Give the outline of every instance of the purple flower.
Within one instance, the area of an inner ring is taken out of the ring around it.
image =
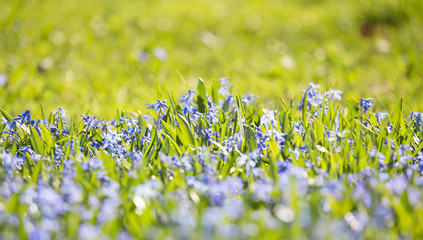
[[[149,57],[149,54],[145,51],[140,50],[137,55],[137,57],[138,61],[143,62],[144,62],[148,61]]]
[[[304,93],[303,97],[300,103],[299,104],[299,109],[301,110],[304,106],[304,104],[306,104],[306,109],[310,109],[312,107],[321,107],[322,105],[322,103],[323,95],[316,89],[321,87],[311,82],[309,83],[310,87],[305,90],[302,90]],[[307,103],[305,103],[304,102],[305,96],[307,96]]]
[[[219,78],[218,81],[220,81],[220,84],[226,87],[230,87],[228,86],[230,85],[228,77],[221,77],[223,78]]]
[[[364,108],[365,113],[366,112],[374,105],[370,102],[375,99],[371,98],[361,98],[361,100],[360,105],[363,110]]]
[[[245,168],[245,172],[247,175],[248,177],[251,168],[254,168],[256,166],[256,162],[250,159],[249,155],[242,155],[236,160],[238,160],[236,164],[238,165],[236,166],[244,166]]]
[[[55,118],[56,122],[59,118],[61,118],[65,117],[67,111],[61,108],[58,108],[58,109],[55,114],[56,120]]]
[[[168,57],[168,55],[165,49],[161,47],[157,47],[153,49],[153,55],[158,59],[161,61],[166,61]]]
[[[219,94],[221,94],[223,96],[229,96],[230,94],[230,93],[227,87],[219,87],[219,91],[218,89]]]
[[[386,116],[389,115],[388,113],[383,111],[384,112],[374,113],[374,114],[377,119],[377,121],[380,125],[381,120],[386,119]]]
[[[263,109],[263,114],[260,119],[260,122],[266,126],[266,128],[270,128],[270,126],[275,126],[277,123],[275,116],[277,112],[277,110],[271,110]]]
[[[35,153],[31,148],[31,146],[25,146],[18,149],[19,152],[28,153],[31,155],[35,154]]]
[[[149,143],[151,140],[151,138],[147,136],[142,136],[141,140],[141,144],[144,145],[147,143]]]
[[[408,116],[407,120],[412,119],[417,125],[417,126],[421,128],[423,125],[423,113],[419,112],[413,112]]]
[[[340,90],[335,90],[331,89],[331,90],[325,92],[324,94],[327,98],[332,99],[334,99],[340,101],[342,100],[341,94],[344,92]]]
[[[30,231],[28,238],[31,240],[45,240],[50,239],[50,235],[47,231],[42,228],[38,227],[36,227]]]
[[[96,120],[96,117],[93,117],[83,114],[80,116],[83,117],[83,121],[85,126],[88,131],[92,129],[94,129],[100,126],[100,121]]]
[[[27,110],[23,113],[24,114],[18,115],[18,117],[13,120],[18,121],[20,121],[21,124],[26,124],[30,123],[31,119],[30,112],[31,111]]]
[[[209,146],[211,143],[211,141],[216,141],[216,137],[217,138],[219,134],[216,132],[210,132],[210,129],[206,127],[205,129],[201,130],[201,133],[207,138],[208,144]]]
[[[300,135],[302,134],[305,129],[304,128],[301,122],[292,122],[294,123],[293,130],[296,133]]]
[[[189,90],[187,94],[183,95],[181,98],[181,102],[187,105],[191,105],[193,101],[194,96],[196,93],[196,91],[194,90]]]
[[[256,97],[255,95],[250,93],[246,93],[246,96],[241,98],[241,101],[246,104],[248,105],[248,104],[252,103],[256,103],[255,99]]]
[[[103,144],[102,148],[105,149],[109,148],[111,150],[115,145],[119,144],[119,141],[121,141],[121,135],[123,134],[118,134],[116,130],[109,130],[109,132],[107,133],[103,133],[102,135],[104,139],[103,140]]]
[[[4,74],[0,74],[0,87],[6,84],[8,77]]]
[[[165,104],[166,102],[166,100],[162,100],[156,99],[157,103],[149,106],[149,108],[153,108],[156,112],[162,111],[160,112],[165,113],[165,109],[170,107]]]
[[[224,100],[224,101],[228,103],[229,106],[233,106],[235,102],[235,100],[232,95],[227,95]]]

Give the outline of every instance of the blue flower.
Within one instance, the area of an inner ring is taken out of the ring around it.
[[[265,150],[267,149],[267,144],[263,141],[258,141],[257,144],[257,148],[261,153]]]
[[[0,87],[6,84],[7,80],[7,76],[4,74],[0,74]]]
[[[24,153],[29,153],[30,155],[34,155],[35,153],[31,148],[31,146],[26,146],[19,148],[18,151]]]
[[[269,137],[267,133],[264,133],[260,130],[262,129],[258,127],[258,128],[255,129],[255,135],[256,133],[255,139],[259,141],[264,141]]]
[[[266,126],[266,128],[270,128],[270,126],[276,126],[277,122],[275,118],[276,114],[277,114],[277,110],[271,110],[263,109],[263,113],[260,119],[260,122]]]
[[[361,98],[361,100],[360,104],[361,108],[363,108],[366,113],[373,105],[370,101],[375,100],[372,98]]]
[[[10,134],[8,135],[13,139],[14,139],[13,135],[16,134],[17,130],[17,123],[15,121],[9,122],[5,120],[1,123],[4,124],[5,124],[7,128],[7,132],[5,129],[3,132],[4,133]]]
[[[157,112],[162,111],[160,112],[165,113],[165,109],[170,107],[165,104],[166,102],[166,100],[162,100],[156,99],[157,103],[149,106],[154,109]]]
[[[161,61],[166,61],[168,57],[167,53],[165,49],[161,47],[157,47],[153,49],[153,55],[158,59]]]
[[[248,104],[252,103],[256,103],[255,98],[256,96],[255,95],[250,93],[246,93],[246,96],[241,98],[242,103],[244,103],[248,105]]]
[[[417,125],[418,127],[422,127],[423,125],[423,113],[419,112],[413,112],[408,116],[407,120],[408,120],[412,119]]]
[[[96,117],[93,117],[83,114],[80,116],[83,117],[83,121],[85,126],[88,131],[92,129],[94,129],[100,126],[100,121],[96,120]]]
[[[229,87],[230,83],[229,82],[228,77],[221,77],[223,78],[219,78],[218,81],[220,81],[220,84],[226,87]]]
[[[64,153],[61,147],[59,146],[61,145],[55,144],[54,159],[55,160],[57,164],[59,164],[61,159],[63,158],[64,154]]]
[[[412,112],[407,118],[407,120],[412,119],[416,121],[417,122],[419,120],[423,121],[423,113],[419,112]]]
[[[345,133],[347,133],[347,130],[345,130],[341,132],[336,131],[332,130],[329,130],[324,133],[325,138],[330,142],[334,142],[338,139],[344,138],[345,137]]]
[[[142,136],[141,141],[140,141],[143,146],[145,143],[149,143],[151,140],[151,138],[146,136]]]
[[[232,95],[227,95],[229,96],[226,96],[224,100],[229,103],[227,104],[230,106],[231,106],[235,104],[235,100]]]
[[[103,144],[102,148],[105,149],[110,148],[108,149],[113,150],[115,145],[118,145],[118,142],[121,141],[121,134],[118,134],[116,130],[109,130],[109,132],[107,133],[103,133],[102,136],[104,138],[103,140]]]
[[[378,113],[374,113],[374,114],[377,119],[377,121],[380,125],[381,120],[386,119],[386,117],[388,114],[388,113],[383,111],[383,112]]]
[[[236,160],[238,160],[236,164],[238,166],[244,166],[245,168],[245,173],[249,176],[250,169],[255,167],[256,166],[256,162],[251,159],[250,159],[249,155],[242,155]]]
[[[196,91],[194,90],[189,90],[187,94],[183,95],[181,98],[181,103],[185,103],[187,105],[191,105],[193,101],[194,97],[194,96],[196,93]]]
[[[28,238],[30,239],[39,240],[46,239],[50,239],[50,234],[44,229],[40,227],[36,227],[30,231],[29,234]]]
[[[283,144],[285,141],[286,140],[285,137],[287,134],[285,133],[279,132],[274,129],[273,130],[273,136],[274,138],[277,142],[279,146]]]
[[[61,108],[58,108],[58,109],[55,114],[56,119],[54,120],[59,120],[57,119],[61,118],[65,117],[67,111]]]
[[[137,57],[138,61],[143,62],[144,62],[148,61],[149,57],[149,55],[146,51],[140,50],[137,55]]]
[[[313,83],[314,82],[310,82],[309,84],[311,88],[315,89],[320,88],[321,88],[321,86]]]
[[[303,97],[300,103],[299,102],[299,107],[300,111],[306,104],[306,109],[310,109],[312,107],[321,107],[322,105],[323,95],[316,89],[321,87],[311,82],[309,83],[310,87],[305,90],[302,90],[304,93]],[[305,97],[307,94],[307,101],[305,104],[304,101]]]
[[[193,114],[196,110],[196,108],[191,105],[188,105],[184,107],[183,111],[184,115]]]
[[[219,94],[221,94],[223,96],[229,96],[230,94],[230,93],[227,87],[219,87],[219,91],[218,89]]]
[[[216,141],[216,137],[217,138],[219,134],[216,132],[210,132],[210,129],[206,127],[205,129],[201,130],[201,133],[206,137],[208,141],[208,145],[212,144],[211,143],[211,141]]]
[[[294,126],[293,127],[293,131],[300,135],[302,134],[305,129],[304,128],[301,122],[295,122],[293,121]]]
[[[208,111],[206,114],[206,119],[207,121],[211,121],[214,124],[216,124],[219,120],[216,115],[217,115],[217,114],[211,111]]]
[[[26,122],[26,124],[30,123],[31,119],[30,112],[31,111],[27,110],[23,113],[24,114],[18,115],[18,117],[13,120],[18,121],[20,121],[21,124],[25,124]]]
[[[340,90],[335,90],[331,89],[331,90],[325,92],[324,95],[330,99],[334,99],[339,101],[342,100],[341,94],[344,92]]]
[[[234,149],[238,149],[239,145],[241,145],[241,144],[244,140],[244,139],[240,132],[236,133],[232,136],[228,137],[228,139],[224,140],[222,143],[222,144],[228,152],[232,152]]]
[[[222,206],[226,197],[227,193],[227,186],[219,182],[214,182],[216,183],[212,183],[209,187],[209,194],[210,200],[212,205],[221,206]]]

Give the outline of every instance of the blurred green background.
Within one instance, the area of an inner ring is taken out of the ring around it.
[[[344,98],[374,97],[379,110],[389,109],[392,103],[399,97],[404,97],[407,105],[415,110],[423,110],[423,0],[362,0],[354,1],[320,0],[284,1],[258,0],[253,1],[225,0],[114,1],[108,0],[81,1],[31,0],[2,0],[0,10],[0,106],[15,115],[27,109],[38,112],[41,103],[47,112],[62,107],[77,115],[89,109],[95,114],[107,118],[114,117],[117,108],[131,111],[144,110],[146,103],[154,101],[157,96],[157,82],[177,96],[196,86],[198,77],[202,77],[209,86],[212,79],[228,76],[234,88],[243,93],[247,91],[259,95],[262,102],[271,105],[277,102],[279,97],[289,100],[301,98],[300,89],[305,89],[310,81],[321,84],[325,88],[333,87],[344,91]]]

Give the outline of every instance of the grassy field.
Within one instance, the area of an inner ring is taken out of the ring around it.
[[[220,77],[229,77],[234,86],[242,93],[246,91],[260,93],[261,102],[274,105],[279,97],[289,100],[301,97],[298,90],[305,88],[310,80],[327,88],[333,87],[344,90],[346,98],[355,99],[362,97],[373,96],[379,109],[389,109],[396,98],[403,97],[407,106],[421,108],[423,101],[422,89],[423,31],[423,2],[418,0],[400,1],[324,1],[219,1],[148,1],[78,1],[18,1],[4,0],[0,9],[0,71],[8,80],[0,85],[0,105],[15,115],[29,109],[38,112],[40,103],[50,112],[61,106],[76,115],[89,109],[98,115],[111,119],[118,108],[133,111],[145,109],[145,104],[158,97],[157,84],[165,85],[168,90],[179,95],[196,86],[198,77],[202,77],[207,83]]]

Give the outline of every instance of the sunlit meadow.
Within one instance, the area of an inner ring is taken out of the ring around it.
[[[334,1],[330,0],[308,1],[123,1],[19,1],[5,0],[0,6],[0,239],[418,239],[423,237],[423,227],[419,224],[423,219],[423,98],[421,92],[423,88],[423,2],[415,0]]]

